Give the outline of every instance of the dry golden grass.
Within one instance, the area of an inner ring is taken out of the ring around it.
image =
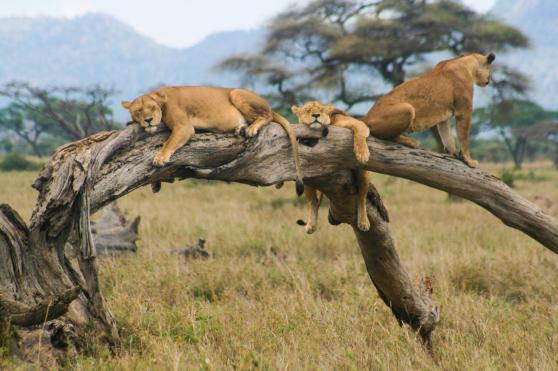
[[[83,356],[68,363],[66,367],[78,369],[368,369],[394,370],[405,369],[443,370],[484,369],[558,369],[558,257],[519,232],[508,228],[485,210],[469,202],[449,203],[445,193],[401,179],[377,175],[371,176],[391,214],[391,226],[402,261],[415,281],[425,274],[434,277],[435,298],[441,307],[442,321],[433,337],[434,354],[428,354],[408,328],[400,328],[370,282],[350,227],[327,225],[327,208],[321,210],[319,231],[310,237],[294,221],[305,216],[304,202],[297,201],[291,185],[281,190],[195,181],[164,185],[161,193],[153,195],[147,187],[120,200],[121,208],[142,217],[140,251],[135,255],[103,260],[101,276],[107,301],[124,331],[123,344],[116,358],[93,341],[94,356]],[[534,169],[532,178],[515,182],[517,191],[532,200],[536,198],[558,218],[558,173],[547,166]],[[29,218],[36,194],[29,186],[35,174],[30,173],[0,174],[0,190],[3,199]],[[204,237],[213,256],[208,260],[183,260],[167,253],[172,248],[191,244],[199,237]]]

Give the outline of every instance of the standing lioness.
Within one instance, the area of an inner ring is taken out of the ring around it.
[[[303,190],[302,177],[298,155],[298,144],[293,129],[287,120],[272,110],[268,103],[262,98],[249,90],[196,86],[182,86],[178,87],[162,87],[135,99],[131,102],[122,102],[122,106],[129,111],[133,120],[150,132],[154,131],[155,126],[163,122],[171,129],[172,133],[159,152],[154,158],[153,162],[154,166],[164,166],[176,150],[186,144],[197,128],[221,133],[234,132],[239,135],[245,128],[245,133],[249,137],[256,135],[259,129],[273,121],[279,123],[287,133],[292,147],[292,151],[296,172],[297,194],[302,194]]]
[[[471,167],[476,167],[479,163],[471,158],[468,147],[469,134],[472,112],[474,85],[485,87],[491,82],[491,65],[495,58],[495,53],[485,55],[473,53],[438,63],[432,71],[403,83],[381,98],[376,103],[362,120],[369,126],[371,135],[381,139],[389,139],[413,147],[418,147],[418,142],[401,134],[408,132],[424,131],[436,126],[447,152],[453,155],[457,153],[451,132],[451,128],[448,120],[454,115],[457,123],[457,135],[460,142],[464,162]]]

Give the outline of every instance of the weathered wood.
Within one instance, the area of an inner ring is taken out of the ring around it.
[[[14,318],[15,307],[33,309],[47,320],[52,317],[40,309],[49,298],[62,298],[66,293],[79,292],[60,322],[82,326],[86,323],[95,323],[109,340],[115,341],[119,338],[116,325],[100,291],[96,260],[96,251],[89,219],[90,214],[129,192],[148,184],[192,177],[240,182],[255,185],[269,185],[296,178],[288,141],[280,125],[271,125],[263,129],[256,138],[246,139],[227,134],[198,133],[187,145],[179,149],[165,168],[153,168],[153,157],[169,134],[165,129],[149,136],[138,125],[131,125],[122,131],[100,133],[62,147],[55,153],[33,185],[40,193],[28,228],[14,211],[5,206],[0,208],[0,293],[7,304],[0,313],[1,318]],[[373,227],[367,233],[356,229],[356,188],[351,169],[359,166],[353,156],[352,134],[346,129],[331,128],[327,137],[297,125],[295,129],[300,139],[300,156],[307,183],[330,197],[330,220],[335,223],[348,223],[353,227],[370,276],[380,295],[400,322],[409,324],[427,340],[438,321],[438,310],[428,295],[414,290],[397,254],[388,226],[387,214],[379,196],[372,186],[368,199],[367,212]],[[365,169],[410,179],[453,193],[477,203],[491,212],[504,222],[532,236],[554,252],[558,252],[558,222],[507,187],[496,178],[477,169],[471,169],[449,156],[412,149],[370,138],[371,157]],[[75,261],[67,256],[67,243],[77,252]]]
[[[100,218],[96,221],[91,221],[91,228],[93,239],[98,257],[103,255],[112,256],[124,253],[137,251],[137,241],[139,238],[138,228],[139,230],[140,217],[138,216],[130,223],[125,214],[119,208],[115,202],[106,206],[101,212]]]
[[[139,187],[159,180],[171,181],[175,178],[195,177],[239,182],[254,185],[270,185],[294,178],[294,169],[286,159],[288,155],[288,143],[277,125],[270,125],[261,132],[256,139],[250,141],[227,134],[216,135],[207,133],[197,134],[188,145],[177,152],[169,165],[162,169],[153,168],[149,156],[154,153],[168,133],[163,130],[149,137],[142,133],[137,133],[145,142],[117,154],[114,159],[101,168],[98,180],[92,191],[92,209],[95,210],[109,202]],[[370,159],[365,166],[367,170],[409,179],[456,195],[469,200],[485,208],[506,224],[527,234],[554,252],[558,254],[558,221],[545,213],[536,205],[516,193],[497,178],[479,169],[473,169],[449,155],[408,148],[394,143],[369,137],[368,142],[370,149]],[[311,178],[359,166],[353,154],[351,133],[345,129],[331,128],[327,137],[299,125],[294,125],[301,144],[300,155],[305,177]],[[125,130],[139,130],[134,125]]]

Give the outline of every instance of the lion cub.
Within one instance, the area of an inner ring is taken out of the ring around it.
[[[331,105],[318,102],[309,102],[300,107],[294,106],[290,109],[298,118],[300,124],[306,125],[313,129],[323,129],[329,126],[334,126],[351,129],[354,136],[354,151],[356,159],[361,163],[365,164],[369,159],[369,150],[366,140],[370,133],[369,129],[365,123],[347,115],[347,114]],[[357,225],[360,230],[365,231],[369,231],[370,225],[366,210],[366,197],[368,190],[368,177],[364,170],[358,169],[358,188]],[[317,222],[318,210],[323,196],[321,192],[304,185],[304,192],[309,202],[308,222],[306,224],[306,232],[310,234],[314,232],[317,228]]]
[[[446,151],[455,156],[457,152],[451,132],[449,120],[454,115],[457,122],[457,135],[460,141],[463,160],[469,167],[476,167],[479,163],[471,158],[468,147],[469,135],[473,105],[474,84],[485,88],[491,81],[491,66],[495,58],[495,54],[491,53],[487,55],[472,53],[438,63],[432,71],[403,83],[378,100],[362,120],[369,126],[372,136],[382,139],[392,140],[411,147],[417,148],[419,143],[411,138],[401,135],[406,132],[414,132],[426,130],[436,126]]]
[[[148,132],[154,132],[157,125],[163,122],[172,130],[171,134],[161,149],[154,158],[153,164],[160,167],[168,163],[174,152],[187,143],[197,128],[221,133],[233,132],[238,135],[245,129],[246,137],[254,137],[261,128],[273,121],[279,123],[287,133],[291,144],[296,173],[296,188],[299,195],[303,192],[302,174],[298,154],[298,144],[295,133],[287,120],[272,110],[268,103],[262,98],[249,90],[224,88],[195,86],[180,86],[178,87],[162,87],[135,99],[131,102],[126,101],[122,102],[122,106],[129,111],[134,122],[139,123]]]

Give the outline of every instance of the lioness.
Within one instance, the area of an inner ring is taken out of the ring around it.
[[[378,100],[362,120],[369,126],[372,136],[383,139],[393,140],[399,143],[416,148],[420,144],[414,139],[401,135],[406,132],[424,131],[436,126],[446,151],[455,156],[457,153],[450,126],[449,119],[454,115],[457,122],[457,135],[459,139],[464,162],[471,167],[476,167],[479,163],[471,158],[468,147],[469,133],[472,111],[474,84],[485,88],[491,81],[491,66],[495,58],[495,54],[491,53],[487,55],[472,53],[438,63],[432,71],[403,83]]]
[[[172,133],[152,161],[155,166],[164,166],[176,150],[186,144],[197,128],[222,133],[233,132],[238,135],[244,130],[247,137],[255,136],[259,129],[273,121],[279,123],[287,133],[291,144],[296,173],[296,188],[299,195],[303,192],[302,176],[298,154],[298,144],[293,129],[287,120],[272,110],[268,103],[262,98],[251,91],[239,89],[193,86],[181,86],[177,87],[162,87],[135,99],[131,102],[126,101],[122,102],[122,106],[129,111],[133,121],[138,123],[148,132],[153,132],[162,121],[171,129]]]
[[[356,159],[363,164],[367,162],[370,154],[366,139],[369,135],[370,131],[366,124],[348,115],[342,111],[329,104],[323,104],[319,102],[309,102],[300,107],[292,106],[291,110],[298,118],[300,124],[306,125],[313,129],[324,129],[331,125],[350,129],[353,131],[354,139],[354,151]],[[357,210],[357,225],[360,230],[364,231],[368,231],[370,227],[370,223],[367,216],[366,207],[366,197],[368,190],[368,177],[364,170],[358,169],[358,188],[359,194]],[[317,228],[317,221],[318,211],[322,197],[322,193],[308,186],[304,186],[304,192],[309,202],[308,215],[308,219],[307,224],[299,220],[299,224],[306,225],[306,232],[310,234],[314,232]]]

